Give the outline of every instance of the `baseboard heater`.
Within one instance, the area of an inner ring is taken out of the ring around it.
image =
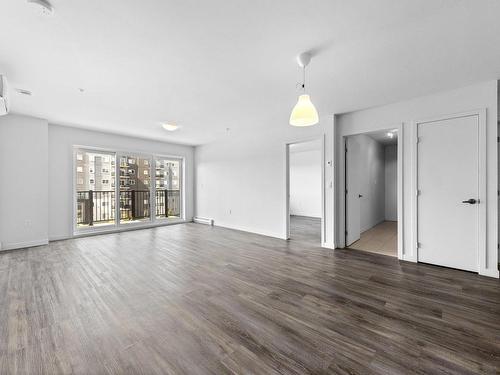
[[[195,217],[194,217],[193,221],[196,223],[207,225],[209,225],[213,226],[214,224],[214,220],[209,218]]]

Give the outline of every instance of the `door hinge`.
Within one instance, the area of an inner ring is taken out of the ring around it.
[[[348,190],[346,188],[345,192],[346,196],[348,194]]]
[[[349,231],[345,231],[345,235],[347,236],[348,232]]]
[[[417,188],[416,193],[417,198],[419,195],[421,195],[421,190],[418,190]]]
[[[421,247],[421,244],[418,242],[416,242],[416,247],[417,249]]]
[[[497,137],[497,142],[500,143],[500,137]]]

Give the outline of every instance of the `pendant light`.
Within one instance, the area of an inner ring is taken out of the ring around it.
[[[297,58],[297,62],[299,66],[303,68],[303,78],[302,87],[303,93],[299,96],[297,104],[293,108],[289,121],[290,125],[295,126],[302,127],[316,125],[319,121],[318,113],[315,107],[311,101],[309,96],[305,92],[305,68],[309,63],[311,59],[311,55],[308,53],[301,53]]]

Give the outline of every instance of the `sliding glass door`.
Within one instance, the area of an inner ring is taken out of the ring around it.
[[[182,218],[182,197],[181,193],[182,189],[182,160],[173,158],[161,157],[157,157],[155,160],[155,174],[156,202],[156,219],[167,218]]]
[[[116,203],[115,186],[115,168],[116,156],[114,153],[80,149],[76,149],[75,162],[76,184],[76,224],[77,228],[100,227],[115,224],[116,212],[115,207]]]
[[[126,223],[142,222],[151,220],[151,159],[148,157],[143,157],[131,155],[121,155],[119,159],[119,179],[120,183],[119,188],[120,224]]]
[[[153,222],[165,222],[182,220],[184,216],[183,177],[184,160],[180,158],[154,155],[141,155],[137,153],[105,151],[90,148],[74,147],[75,198],[75,232],[84,232],[110,229],[122,226],[127,227],[134,225],[138,226]]]

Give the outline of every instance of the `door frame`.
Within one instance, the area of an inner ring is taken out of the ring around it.
[[[438,116],[412,122],[411,143],[412,147],[411,152],[411,163],[412,169],[411,180],[412,204],[411,253],[407,255],[414,261],[418,263],[418,205],[417,201],[418,187],[418,126],[422,124],[464,117],[478,116],[478,198],[481,202],[478,206],[478,218],[477,222],[478,236],[478,248],[477,271],[480,274],[487,274],[487,269],[488,265],[486,240],[487,230],[486,226],[487,222],[487,165],[486,161],[487,155],[486,112],[486,108],[458,113]]]
[[[342,135],[341,140],[340,161],[336,164],[341,166],[340,175],[341,179],[339,186],[342,191],[338,195],[340,212],[338,233],[340,242],[339,247],[346,248],[345,235],[346,227],[346,206],[345,191],[347,182],[345,177],[347,172],[345,167],[346,157],[346,143],[347,137],[356,135],[374,133],[372,132],[387,131],[397,129],[398,136],[397,145],[397,213],[397,258],[401,260],[408,260],[404,247],[404,203],[403,194],[404,168],[403,170],[404,162],[403,158],[404,152],[404,143],[405,136],[403,122],[390,126],[383,126],[356,133],[349,133]]]
[[[313,141],[320,141],[321,167],[321,236],[320,245],[323,247],[328,247],[325,242],[326,229],[325,226],[325,188],[324,184],[325,178],[325,133],[319,136],[299,139],[292,141],[285,142],[285,219],[284,238],[288,240],[290,237],[290,145]]]

